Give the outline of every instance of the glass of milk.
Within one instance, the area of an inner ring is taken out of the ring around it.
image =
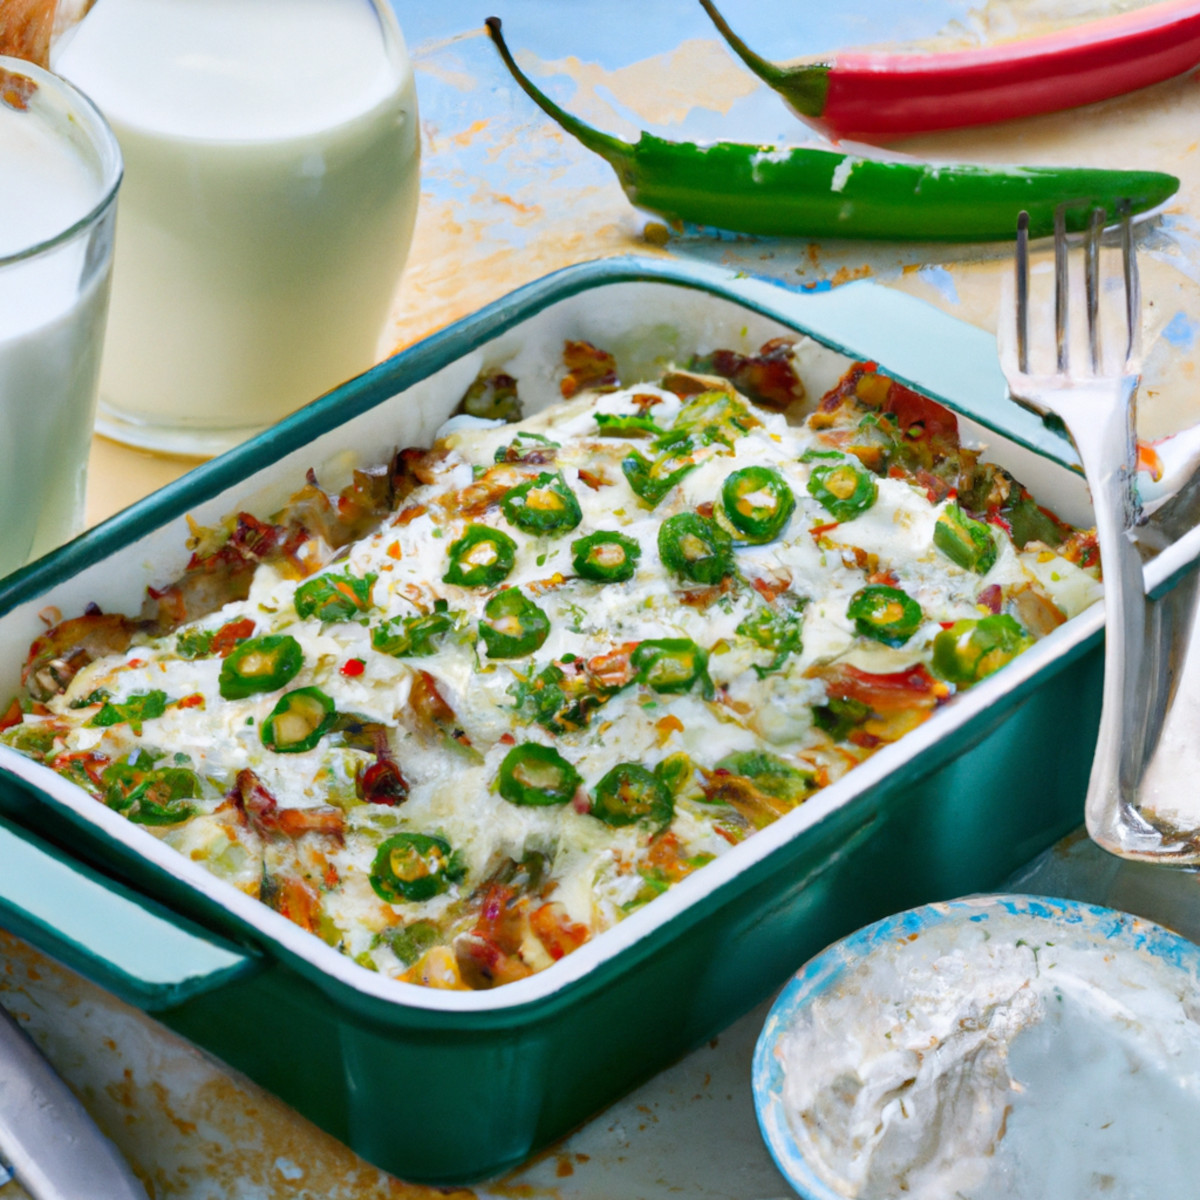
[[[45,71],[21,60],[0,56],[0,576],[76,534],[82,526],[86,473],[109,288],[116,196],[122,174],[118,144],[95,107],[72,87]]]
[[[57,49],[52,65],[93,98],[117,134],[126,165],[116,243],[112,304],[101,377],[98,431],[129,444],[184,454],[217,454],[377,362],[377,346],[409,247],[418,199],[418,126],[415,88],[405,45],[387,0],[101,0]]]

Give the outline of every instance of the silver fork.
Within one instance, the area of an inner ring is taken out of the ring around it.
[[[1105,357],[1100,326],[1100,261],[1105,212],[1093,210],[1083,240],[1088,364],[1081,369],[1072,363],[1069,313],[1071,289],[1065,210],[1060,208],[1055,221],[1055,304],[1053,369],[1030,369],[1028,215],[1022,212],[1018,221],[1015,292],[1015,356],[1001,355],[1012,396],[1043,416],[1053,415],[1062,420],[1076,445],[1092,497],[1105,586],[1106,639],[1101,724],[1084,808],[1089,835],[1107,850],[1124,857],[1186,865],[1200,861],[1200,848],[1195,837],[1176,833],[1143,814],[1139,801],[1143,775],[1161,734],[1164,640],[1155,627],[1160,612],[1147,610],[1141,560],[1130,534],[1138,519],[1134,417],[1139,372],[1140,292],[1129,214],[1124,212],[1120,225],[1124,321],[1122,353]],[[1200,776],[1193,761],[1193,787]]]

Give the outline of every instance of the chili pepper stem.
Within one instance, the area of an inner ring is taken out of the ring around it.
[[[784,94],[792,107],[801,115],[815,118],[823,115],[828,93],[829,65],[820,63],[808,64],[789,68],[771,62],[755,52],[733,31],[711,0],[699,1],[731,49],[753,73],[770,86]]]
[[[618,138],[595,129],[564,110],[534,85],[517,64],[506,44],[501,32],[502,24],[498,17],[489,17],[484,21],[489,34],[511,74],[518,84],[543,111],[575,137],[587,148],[598,154],[616,168],[626,165],[632,157],[634,149],[630,144]]]

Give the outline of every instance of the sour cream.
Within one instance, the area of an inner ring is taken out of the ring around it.
[[[880,924],[826,955],[827,980],[782,1016],[775,1056],[783,1074],[778,1093],[796,1155],[828,1191],[815,1194],[869,1200],[1006,1200],[1090,1200],[1099,1195],[1177,1200],[1194,1197],[1200,1172],[1200,1144],[1191,1132],[1200,1118],[1200,999],[1195,948],[1163,930],[1106,910],[1017,897],[933,906]],[[807,972],[810,981],[823,973],[817,965]]]

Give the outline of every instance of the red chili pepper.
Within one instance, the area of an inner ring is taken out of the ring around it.
[[[365,661],[357,658],[352,658],[345,663],[340,669],[341,674],[351,678],[360,676],[364,673],[365,667]]]
[[[1169,0],[1060,31],[1002,44],[934,54],[844,53],[823,62],[786,67],[762,59],[735,35],[710,0],[700,1],[736,54],[801,116],[837,137],[882,138],[1003,121],[1088,104],[1133,91],[1185,73],[1200,63],[1200,0]]]

